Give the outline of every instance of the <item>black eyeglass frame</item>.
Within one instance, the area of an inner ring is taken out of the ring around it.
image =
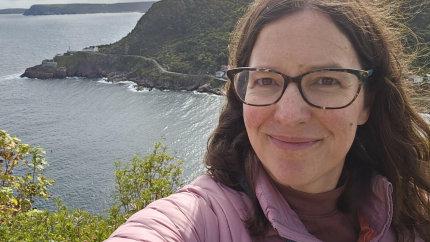
[[[269,106],[274,104],[278,102],[282,97],[289,83],[296,83],[298,87],[302,97],[310,106],[321,109],[340,109],[345,108],[351,105],[355,101],[359,94],[362,88],[364,81],[373,73],[372,69],[367,71],[355,69],[341,68],[325,68],[309,71],[295,77],[291,77],[284,74],[280,72],[274,70],[263,68],[240,67],[242,68],[237,68],[231,69],[227,71],[227,75],[230,80],[233,84],[234,91],[241,101],[243,103],[247,105],[254,106]],[[359,82],[359,87],[352,101],[345,105],[340,107],[324,107],[313,104],[307,100],[303,92],[301,82],[304,76],[309,74],[323,71],[333,71],[344,72],[349,73],[354,75],[358,78]],[[279,98],[275,101],[273,103],[260,105],[247,103],[241,98],[237,91],[234,83],[234,79],[235,75],[245,71],[258,71],[269,72],[277,74],[284,78],[284,84],[282,92]]]

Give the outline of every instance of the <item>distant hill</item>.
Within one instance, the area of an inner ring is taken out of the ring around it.
[[[150,10],[139,20],[135,28],[130,34],[118,42],[111,45],[99,46],[100,52],[108,54],[116,54],[139,55],[156,58],[160,62],[167,65],[171,71],[186,73],[194,73],[205,74],[220,69],[221,65],[228,64],[227,51],[230,34],[239,18],[244,14],[250,4],[254,0],[163,0],[154,3]]]
[[[28,9],[14,8],[16,9],[11,8],[13,9],[0,9],[0,14],[22,14]]]
[[[52,15],[75,14],[80,14],[103,13],[109,13],[132,12],[146,12],[151,7],[154,2],[132,2],[128,3],[104,4],[61,4],[39,5],[34,5],[24,12],[24,15]]]

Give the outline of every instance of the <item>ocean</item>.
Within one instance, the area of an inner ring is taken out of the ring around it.
[[[0,129],[4,130],[32,146],[39,146],[47,151],[46,159],[51,165],[45,169],[45,177],[56,180],[50,191],[53,196],[64,200],[63,204],[75,209],[79,208],[102,215],[112,202],[111,194],[114,189],[114,162],[119,159],[127,163],[137,151],[144,155],[152,151],[154,142],[164,136],[164,143],[169,146],[168,153],[184,160],[183,172],[183,181],[189,182],[204,173],[203,159],[208,137],[216,126],[221,108],[225,101],[224,97],[194,92],[157,90],[137,92],[132,88],[133,84],[129,82],[110,84],[103,79],[72,78],[44,80],[19,78],[26,68],[39,64],[44,59],[49,59],[68,50],[79,50],[89,46],[113,43],[125,36],[133,29],[142,14],[138,13],[120,13],[114,14],[63,15],[45,16],[0,15],[0,125]],[[40,199],[34,205],[41,209],[55,210],[55,198],[48,200]]]

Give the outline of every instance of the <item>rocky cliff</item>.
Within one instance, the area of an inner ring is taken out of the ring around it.
[[[166,73],[156,65],[154,61],[144,57],[84,52],[76,52],[72,53],[68,53],[63,56],[56,56],[53,60],[57,63],[57,67],[45,67],[39,65],[26,69],[22,76],[25,77],[43,79],[72,77],[76,76],[78,77],[95,78],[106,77],[109,82],[132,81],[136,83],[136,88],[141,89],[145,87],[150,88],[177,90],[185,90],[190,91],[194,90],[221,95],[224,82],[208,75],[194,75]]]

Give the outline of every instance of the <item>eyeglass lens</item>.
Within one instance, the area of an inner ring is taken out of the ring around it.
[[[322,70],[324,71],[312,72],[302,77],[301,86],[304,98],[314,105],[318,106],[335,108],[344,106],[350,103],[355,97],[359,89],[359,80],[356,75],[344,71]],[[283,76],[277,73],[262,71],[251,71],[247,70],[236,74],[234,80],[235,89],[240,98],[248,104],[259,105],[266,105],[275,103],[281,97],[285,81]]]

